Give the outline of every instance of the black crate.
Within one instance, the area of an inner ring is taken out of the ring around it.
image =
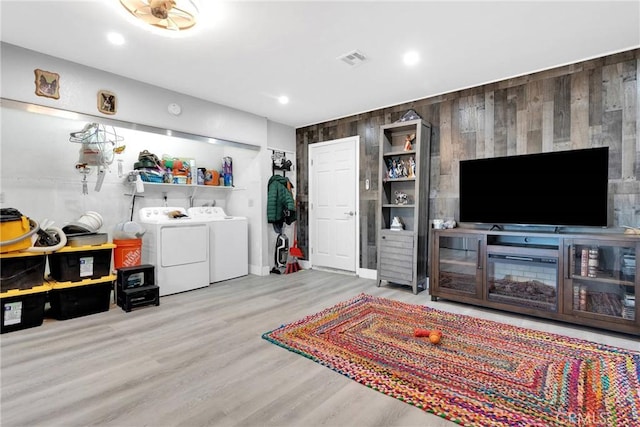
[[[13,289],[24,290],[29,289],[43,285],[46,261],[45,253],[36,255],[28,253],[17,255],[3,255],[0,259],[0,292],[6,292]]]
[[[110,279],[97,283],[90,283],[73,286],[69,286],[69,283],[63,283],[53,284],[49,296],[49,300],[51,308],[47,315],[59,320],[64,320],[102,312],[110,310],[109,309],[114,280]]]
[[[17,291],[6,293],[0,298],[0,303],[2,307],[2,315],[0,327],[0,333],[4,333],[39,326],[43,323],[45,305],[47,293],[49,286],[43,285],[26,291]]]
[[[125,267],[117,269],[117,289],[120,290],[129,289],[146,286],[151,286],[155,285],[155,267],[150,264],[144,264],[144,265]]]
[[[106,276],[110,274],[113,244],[107,244],[100,246],[90,247],[86,246],[77,248],[66,247],[61,250],[48,255],[50,274],[53,279],[59,282],[75,282],[87,279],[97,279]]]
[[[129,312],[134,308],[152,305],[159,306],[160,302],[159,291],[159,286],[154,285],[153,285],[136,288],[120,290],[117,294],[117,305],[121,307],[124,311]]]

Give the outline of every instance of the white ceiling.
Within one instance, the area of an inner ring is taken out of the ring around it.
[[[28,0],[0,0],[1,38],[5,42],[93,67],[255,114],[294,127],[312,124],[588,59],[640,46],[640,1],[360,1],[228,1],[200,0],[201,20],[197,26],[179,38],[162,37],[134,25],[117,0],[35,1]],[[357,48],[370,59],[353,69],[336,58]],[[403,65],[402,56],[409,48],[418,51],[422,60],[412,68]],[[111,46],[105,38],[108,31],[121,32],[127,40],[124,46]],[[291,99],[288,105],[280,105],[276,98],[284,93]]]

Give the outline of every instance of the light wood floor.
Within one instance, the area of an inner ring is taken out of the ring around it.
[[[160,307],[150,306],[126,313],[114,305],[108,312],[62,321],[46,320],[42,326],[1,335],[1,402],[0,423],[3,427],[26,426],[257,426],[448,426],[456,425],[361,385],[325,367],[263,340],[261,334],[364,292],[370,294],[553,332],[637,350],[640,345],[633,337],[513,315],[443,301],[431,302],[427,291],[414,296],[409,287],[383,285],[376,288],[376,281],[327,272],[307,270],[288,275],[248,276],[177,295],[162,297]]]

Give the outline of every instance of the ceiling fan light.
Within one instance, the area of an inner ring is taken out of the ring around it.
[[[193,27],[197,22],[197,18],[199,14],[199,9],[196,0],[120,0],[121,5],[136,18],[148,25],[170,31],[182,31]]]
[[[149,4],[152,15],[160,19],[167,19],[169,16],[169,12],[177,3],[173,0],[150,0]]]

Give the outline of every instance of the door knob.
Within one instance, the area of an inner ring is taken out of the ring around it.
[[[345,212],[345,214],[350,216],[354,216],[355,213],[352,211],[348,211],[350,212]]]

